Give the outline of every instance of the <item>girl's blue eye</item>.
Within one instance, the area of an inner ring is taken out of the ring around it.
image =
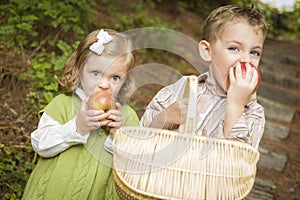
[[[238,51],[238,48],[236,47],[231,47],[227,49],[234,51]]]
[[[92,75],[97,77],[97,75],[98,77],[100,73],[96,71],[92,71],[92,73],[91,71]]]
[[[260,57],[261,53],[260,55],[260,52],[256,51],[252,51],[250,52],[252,56],[253,55],[256,57]]]
[[[113,80],[116,81],[118,81],[122,78],[119,76],[113,76]]]

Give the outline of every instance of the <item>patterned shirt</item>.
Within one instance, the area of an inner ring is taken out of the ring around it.
[[[198,135],[209,136],[219,138],[224,138],[224,122],[226,110],[226,94],[224,93],[217,92],[214,81],[210,77],[209,71],[198,77],[197,100],[197,109],[196,130]],[[231,137],[248,143],[257,148],[258,148],[264,129],[265,121],[264,109],[255,99],[246,105],[243,113],[237,121],[231,131]],[[140,124],[142,126],[150,126],[151,123],[154,117],[176,101],[182,98],[187,76],[184,76],[173,84],[165,87],[158,92],[147,107],[144,114],[141,119]]]

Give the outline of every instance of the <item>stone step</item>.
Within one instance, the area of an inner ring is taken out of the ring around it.
[[[264,180],[257,178],[256,177],[254,184],[254,185],[251,191],[247,197],[246,199],[249,200],[273,200],[275,197],[275,191],[276,187],[273,182],[272,182],[268,180]]]
[[[263,82],[274,85],[280,86],[284,88],[289,88],[290,90],[297,89],[299,85],[299,81],[297,77],[295,75],[296,73],[277,72],[273,69],[268,69],[268,68],[264,66],[265,67],[260,67],[261,74],[261,78],[262,82]]]
[[[275,123],[268,121],[267,120],[265,124],[265,128],[264,132],[263,137],[266,138],[270,139],[274,141],[283,141],[288,137],[290,129],[288,127]]]
[[[284,122],[290,122],[292,121],[294,116],[295,110],[291,108],[286,105],[281,104],[263,97],[262,96],[258,96],[257,98],[259,103],[264,107],[265,113],[266,118],[269,119]]]
[[[289,78],[291,77],[296,78],[298,73],[299,73],[297,68],[300,68],[300,67],[296,66],[279,63],[273,64],[269,57],[264,59],[262,59],[260,63],[259,68],[262,73],[262,74],[266,72],[273,73],[274,76],[281,76]]]
[[[284,50],[284,54],[282,54],[282,49],[277,49],[272,46],[265,46],[263,53],[262,59],[270,58],[272,61],[271,63],[285,64],[294,66],[295,68],[296,66],[295,70],[299,69],[299,64],[300,58],[298,55],[300,54],[294,53],[296,52],[287,48]]]
[[[298,55],[297,57],[289,55],[290,54],[286,53],[283,55],[279,56],[277,55],[281,52],[277,52],[273,47],[268,47],[264,49],[264,54],[261,60],[260,65],[260,69],[262,76],[262,81],[275,85],[278,85],[282,87],[286,87],[290,89],[295,89],[299,86],[299,82],[298,77],[300,73],[300,65],[297,63],[300,63],[300,58]]]
[[[288,91],[278,88],[274,87],[275,82],[277,82],[276,80],[274,83],[270,82],[270,85],[269,83],[261,82],[261,84],[258,90],[258,92],[257,94],[263,97],[282,104],[286,104],[292,106],[296,105],[299,97],[300,97],[300,96],[292,93]],[[291,88],[290,86],[289,88]],[[264,80],[265,82],[265,79]]]
[[[259,147],[260,157],[258,164],[257,163],[258,168],[277,171],[280,172],[282,172],[283,171],[286,165],[287,160],[287,158],[288,160],[286,151],[281,148],[274,145],[261,143]]]

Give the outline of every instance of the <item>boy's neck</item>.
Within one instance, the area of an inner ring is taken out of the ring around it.
[[[214,77],[214,73],[212,73],[212,69],[213,70],[211,66],[209,68],[209,72],[208,70],[210,80],[209,80],[211,84],[210,83],[211,88],[210,88],[213,92],[215,94],[219,96],[226,96],[226,92],[223,88],[217,81],[215,75]]]

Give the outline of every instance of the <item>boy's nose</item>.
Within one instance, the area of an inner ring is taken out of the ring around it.
[[[240,61],[241,62],[245,62],[250,63],[251,62],[251,58],[249,54],[247,53],[243,53],[245,54],[242,54]]]

